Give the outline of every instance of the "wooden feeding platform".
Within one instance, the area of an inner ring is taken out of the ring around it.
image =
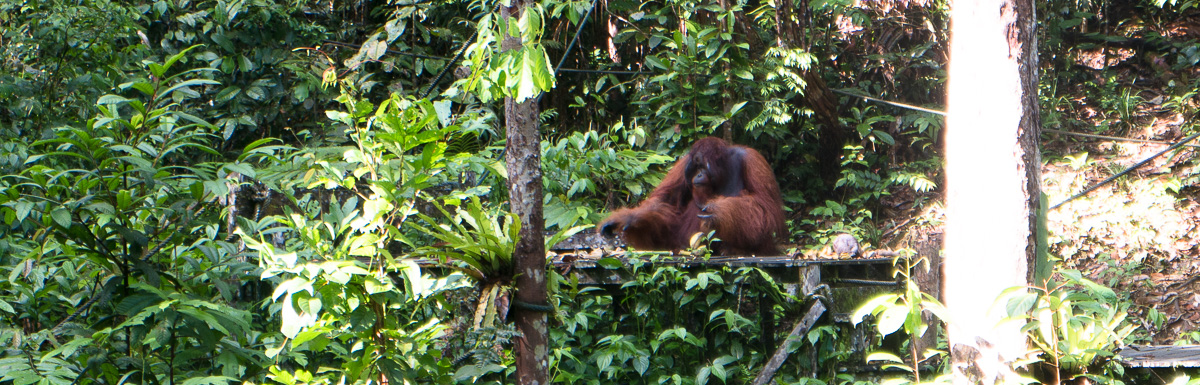
[[[1200,345],[1130,345],[1118,351],[1119,361],[1127,367],[1140,368],[1195,368],[1200,367]]]
[[[606,286],[622,284],[633,276],[633,269],[663,266],[671,266],[683,269],[709,269],[727,267],[754,267],[766,271],[779,282],[799,286],[800,294],[811,293],[821,284],[846,292],[859,292],[863,294],[828,302],[815,301],[793,326],[789,338],[797,338],[807,332],[823,314],[832,311],[833,319],[845,322],[845,312],[858,305],[859,299],[884,291],[896,290],[900,283],[894,276],[896,261],[894,257],[838,259],[808,259],[789,256],[697,256],[686,253],[650,252],[632,252],[623,250],[594,235],[585,234],[568,240],[551,249],[552,267],[566,274],[575,274],[581,284]],[[1132,345],[1118,351],[1118,359],[1125,367],[1150,369],[1169,368],[1200,368],[1200,345],[1170,346]],[[782,343],[766,364],[763,370],[752,384],[766,384],[788,355]],[[827,310],[826,304],[836,307]]]
[[[803,256],[708,256],[663,252],[630,252],[618,248],[609,241],[593,234],[579,234],[550,248],[552,267],[565,274],[572,274],[579,279],[580,284],[612,287],[623,284],[633,277],[635,271],[643,267],[656,267],[671,266],[683,269],[702,269],[751,267],[764,270],[777,281],[791,287],[798,295],[821,294],[826,299],[811,301],[806,312],[794,322],[788,337],[781,341],[754,381],[753,385],[763,385],[769,382],[788,356],[788,341],[801,338],[813,327],[821,316],[831,310],[835,313],[848,311],[839,307],[857,306],[857,299],[842,301],[833,299],[834,288],[856,292],[850,296],[861,298],[870,292],[895,290],[899,285],[894,273],[897,258],[851,258],[847,259],[825,258],[808,259]],[[774,317],[768,316],[761,321],[766,325],[774,325]],[[826,308],[827,303],[835,308]]]
[[[703,257],[662,253],[649,253],[616,251],[600,253],[560,254],[555,256],[551,266],[564,272],[572,272],[579,276],[580,284],[597,285],[620,285],[631,277],[631,268],[635,266],[671,266],[686,269],[699,269],[729,267],[752,267],[764,270],[781,283],[802,283],[801,272],[810,268],[821,268],[822,283],[834,286],[893,286],[897,284],[892,274],[894,258],[832,259],[818,259],[814,260],[798,259],[787,256],[719,256]]]
[[[897,282],[893,275],[895,257],[837,259],[833,258],[806,259],[801,256],[706,256],[692,255],[686,252],[633,252],[624,250],[610,240],[589,232],[575,235],[559,243],[550,249],[552,266],[562,272],[577,274],[581,284],[594,285],[620,285],[632,277],[631,268],[643,266],[669,266],[687,269],[702,269],[728,267],[752,267],[762,269],[781,283],[804,283],[803,272],[813,268],[820,268],[819,281],[830,286],[895,286]]]

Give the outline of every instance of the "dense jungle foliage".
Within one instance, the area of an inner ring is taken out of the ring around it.
[[[936,227],[936,219],[916,215],[939,206],[942,118],[934,113],[868,102],[861,95],[942,111],[948,60],[948,3],[934,0],[832,1],[758,0],[543,0],[515,24],[499,23],[494,0],[300,1],[0,0],[0,278],[0,384],[237,383],[508,383],[515,329],[504,321],[510,287],[512,250],[520,223],[507,209],[502,97],[539,98],[548,243],[587,228],[611,209],[640,201],[693,140],[713,134],[752,146],[769,158],[784,192],[793,248],[814,249],[844,231],[876,244],[905,218]],[[629,283],[610,290],[582,285],[567,271],[551,271],[551,378],[557,383],[747,383],[757,374],[809,300],[761,271],[742,267],[699,271],[634,265]],[[1160,106],[1194,118],[1199,87],[1200,42],[1185,21],[1198,15],[1195,0],[1107,2],[1039,1],[1043,115],[1047,128],[1107,134],[1127,133],[1135,109],[1146,101],[1124,87],[1133,81],[1121,66],[1082,67],[1077,52],[1136,45],[1142,66],[1171,75],[1149,80],[1172,92]],[[1051,313],[1090,326],[1089,346],[1061,345],[1078,330],[1030,331],[1045,360],[1068,374],[1115,381],[1124,373],[1101,352],[1130,336],[1118,296],[1067,270],[1066,281],[1089,288],[1081,294],[1050,287],[1014,315]],[[781,383],[876,383],[882,378],[852,370],[893,331],[919,335],[923,325],[879,324],[877,335],[849,323],[824,322],[788,347],[793,353],[775,378]],[[878,319],[893,320],[922,312],[916,289],[871,303]],[[534,42],[515,52],[500,52],[499,36],[510,27]],[[1195,188],[1195,176],[1178,180],[1176,192]]]

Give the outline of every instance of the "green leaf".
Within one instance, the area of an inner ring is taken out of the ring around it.
[[[22,200],[17,202],[14,207],[16,215],[15,221],[23,221],[28,215],[34,207],[34,203],[32,202]]]
[[[280,345],[282,346],[276,347],[268,348],[264,351],[264,355],[269,358],[273,358],[279,355],[279,353],[283,350],[284,346]]]
[[[303,84],[298,84],[292,88],[292,95],[297,102],[304,102],[309,99],[310,94],[310,90],[308,86]]]
[[[665,64],[659,59],[655,56],[647,56],[645,59],[647,63],[652,67],[656,67],[663,70],[668,70],[671,68]]]
[[[238,50],[233,41],[229,38],[228,33],[221,30],[215,30],[209,37],[227,52],[237,52]],[[222,63],[231,67],[222,69],[228,72],[233,72],[234,61],[232,61],[230,57],[224,57]]]
[[[515,98],[518,103],[523,102],[528,99],[537,96],[538,92],[537,82],[534,79],[534,69],[536,65],[530,57],[530,49],[524,49],[517,65],[517,72],[518,74],[516,86],[516,93]]]
[[[212,80],[204,79],[190,79],[175,84],[170,87],[162,92],[164,94],[169,94],[174,91],[181,88],[187,87],[209,85],[220,85],[220,83]]]
[[[70,227],[72,221],[70,211],[63,207],[57,207],[51,211],[51,216],[54,222],[60,226],[65,228]]]
[[[223,165],[223,168],[229,172],[235,172],[249,178],[254,178],[256,175],[254,168],[250,165],[243,163],[227,163]]]
[[[644,375],[648,369],[650,361],[648,355],[638,355],[633,358],[633,365],[635,369],[639,375]]]
[[[555,81],[553,72],[548,55],[541,45],[535,45],[529,55],[533,61],[532,68],[534,71],[534,79],[537,84],[539,91],[548,91],[555,87]]]
[[[1036,303],[1038,298],[1038,294],[1034,292],[1026,292],[1022,293],[1014,293],[1009,299],[1006,308],[1007,314],[1011,315],[1024,314],[1031,310]]]
[[[695,376],[695,383],[698,385],[703,385],[707,384],[708,379],[711,373],[711,367],[707,366],[703,366]]]
[[[239,380],[234,378],[223,376],[211,376],[207,377],[194,377],[183,381],[182,385],[225,385]]]
[[[889,134],[885,132],[878,130],[873,130],[872,134],[881,141],[889,145],[895,145],[895,141],[893,137]]]
[[[857,325],[862,322],[866,315],[876,313],[881,307],[888,306],[893,306],[898,298],[898,295],[894,294],[886,294],[872,299],[858,308],[852,315],[851,318],[852,324]]]
[[[162,72],[156,72],[155,76],[159,78],[163,78],[166,70],[173,66],[174,64],[182,58],[190,51],[200,46],[201,45],[193,45],[184,49],[172,56],[161,66]]]
[[[244,55],[240,55],[237,57],[241,60],[238,61],[238,69],[243,72],[252,72],[256,70],[258,66],[254,62],[250,60],[250,58]]]
[[[293,338],[303,329],[312,325],[316,320],[316,314],[305,312],[297,312],[292,299],[292,293],[285,295],[282,301],[282,310],[280,314],[282,319],[282,323],[280,331],[285,336],[289,338]]]
[[[169,67],[163,65],[159,63],[152,62],[148,63],[147,67],[155,78],[163,78],[165,73]]]
[[[385,31],[387,34],[387,42],[392,42],[404,33],[408,24],[404,18],[391,18],[384,26]]]
[[[363,52],[365,56],[371,60],[378,60],[386,53],[387,47],[387,43],[381,40],[378,40],[378,34],[376,34],[362,46],[361,52]]]
[[[131,100],[124,97],[117,95],[107,94],[99,98],[96,103],[102,105],[110,105],[123,104],[128,102]]]
[[[219,92],[215,95],[214,100],[219,103],[223,103],[233,99],[242,92],[241,88],[237,86],[228,86]]]
[[[90,346],[95,341],[91,338],[83,337],[76,337],[70,341],[44,354],[41,359],[45,361],[52,357],[62,357],[67,358],[71,357],[81,348]]]
[[[153,164],[150,160],[143,158],[139,156],[122,156],[117,158],[140,169],[146,170],[150,170],[155,168]]]
[[[603,257],[596,261],[598,265],[607,269],[614,270],[620,269],[624,266],[623,262],[616,258],[610,257]]]
[[[899,357],[893,354],[885,352],[873,352],[868,355],[866,359],[867,363],[878,361],[900,363],[904,363],[904,361]]]
[[[909,313],[907,306],[898,305],[887,307],[880,315],[878,321],[877,330],[883,335],[889,335],[901,328],[906,320]]]
[[[147,96],[151,96],[155,94],[154,86],[149,83],[145,82],[130,83],[130,87],[135,89]]]
[[[192,316],[194,318],[203,322],[212,329],[219,331],[228,336],[230,333],[219,321],[205,310],[191,307],[182,306],[177,308],[180,313]]]
[[[505,371],[506,367],[496,364],[490,364],[486,365],[463,365],[455,372],[454,377],[457,380],[464,382],[476,382],[471,380],[473,380],[488,374],[491,373],[501,373]]]
[[[186,120],[209,129],[214,129],[215,126],[200,118],[188,113],[180,111],[174,111],[172,115],[183,118]],[[205,151],[215,155],[220,155],[214,150],[209,149]]]
[[[373,294],[384,293],[394,289],[391,285],[383,282],[381,282],[373,277],[367,277],[364,281],[364,289],[367,294]]]
[[[723,382],[727,381],[728,374],[725,365],[727,362],[728,356],[723,356],[716,359],[711,366],[712,370],[712,374]]]
[[[199,92],[189,87],[180,88],[171,93],[172,100],[176,102],[182,102],[191,99],[197,98],[201,96]]]
[[[266,92],[262,87],[253,86],[246,89],[245,92],[247,96],[254,100],[259,101],[266,99]]]
[[[598,372],[603,372],[609,367],[610,367],[614,356],[610,353],[605,353],[599,355],[596,360],[596,364]]]
[[[443,100],[439,100],[432,103],[439,121],[442,127],[446,127],[450,126],[452,122],[451,118],[453,101],[444,98]]]

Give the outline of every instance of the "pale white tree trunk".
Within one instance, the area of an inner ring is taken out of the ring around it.
[[[1040,159],[1037,142],[1040,126],[1037,102],[1037,67],[1034,8],[1032,0],[961,0],[952,2],[952,26],[946,146],[947,163],[945,297],[951,316],[948,330],[956,384],[990,384],[1016,381],[1009,364],[1026,352],[1026,341],[1017,324],[999,325],[999,321],[1006,316],[1004,302],[995,300],[1004,289],[1028,284],[1035,253],[1035,214],[1040,192]]]

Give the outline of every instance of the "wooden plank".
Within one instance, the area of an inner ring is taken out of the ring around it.
[[[1159,345],[1131,345],[1118,351],[1119,360],[1128,367],[1158,368],[1179,367],[1195,368],[1200,367],[1200,345],[1181,345],[1177,346]]]

